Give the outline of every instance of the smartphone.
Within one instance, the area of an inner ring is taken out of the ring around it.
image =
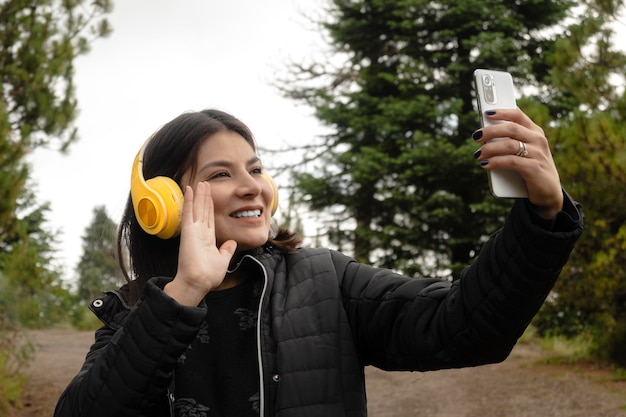
[[[501,109],[516,108],[515,90],[513,80],[511,74],[507,72],[487,69],[476,69],[473,77],[477,100],[478,112],[481,126],[486,126],[497,123],[508,123],[503,121],[489,121],[484,116],[485,111],[493,109]],[[489,184],[491,192],[495,197],[504,198],[524,198],[528,197],[528,193],[525,182],[519,173],[515,171],[506,169],[494,169],[488,171]],[[495,138],[494,140],[502,140],[506,138]]]

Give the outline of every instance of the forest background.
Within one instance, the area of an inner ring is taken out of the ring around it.
[[[622,1],[464,1],[372,0],[352,1],[328,0],[321,15],[311,18],[310,23],[325,36],[326,54],[279,65],[273,84],[284,96],[311,108],[325,132],[303,146],[263,150],[279,160],[269,169],[289,173],[280,193],[288,196],[276,221],[302,231],[304,222],[315,222],[317,231],[306,236],[309,244],[323,244],[352,254],[360,261],[393,268],[410,275],[456,279],[462,267],[473,260],[484,240],[500,226],[512,202],[490,197],[485,176],[472,156],[477,145],[469,138],[477,123],[471,77],[474,68],[496,68],[510,71],[517,83],[520,106],[546,131],[565,189],[585,206],[586,230],[547,303],[532,324],[539,337],[561,337],[586,347],[583,357],[613,364],[616,374],[626,375],[626,211],[626,138],[624,76],[626,58],[617,45],[614,30],[624,6]],[[66,282],[55,258],[56,232],[47,222],[49,202],[39,201],[31,186],[32,168],[27,157],[42,146],[64,152],[78,141],[74,62],[96,42],[105,42],[112,29],[107,20],[114,3],[104,0],[91,3],[80,0],[8,0],[0,3],[0,202],[0,411],[19,400],[24,381],[22,371],[32,351],[23,329],[65,325],[86,329],[98,326],[85,306],[95,295],[121,284],[114,260],[115,222],[101,205],[93,208],[93,219],[86,228],[75,283]]]

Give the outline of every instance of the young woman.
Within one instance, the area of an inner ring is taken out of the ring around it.
[[[519,110],[500,110],[485,117],[513,122],[485,127],[472,135],[482,146],[478,159],[486,169],[507,168],[520,172],[526,182],[530,198],[516,201],[501,230],[487,241],[475,262],[454,282],[403,277],[391,271],[360,264],[333,250],[299,248],[299,240],[289,231],[272,232],[270,224],[277,195],[259,160],[252,134],[244,124],[230,115],[213,109],[183,114],[162,127],[141,150],[133,169],[133,187],[119,230],[120,259],[129,283],[92,303],[91,308],[103,323],[81,369],[59,399],[55,416],[366,416],[364,366],[371,365],[387,370],[423,371],[478,365],[504,360],[547,296],[582,230],[582,215],[577,204],[563,192],[543,131]],[[485,143],[495,137],[510,137],[504,141]]]

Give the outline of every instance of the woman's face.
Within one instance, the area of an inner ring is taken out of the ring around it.
[[[271,217],[270,206],[272,199],[272,187],[262,175],[262,165],[251,145],[240,134],[230,131],[223,131],[215,134],[207,139],[199,148],[194,177],[189,179],[190,170],[183,176],[183,184],[190,184],[194,189],[198,182],[205,181],[209,182],[214,208],[216,242],[218,246],[230,239],[237,241],[237,251],[249,250],[263,245],[268,239]]]

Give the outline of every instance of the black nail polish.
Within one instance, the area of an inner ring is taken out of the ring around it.
[[[488,160],[483,160],[481,161],[480,162],[480,166],[483,167],[487,166],[489,162]]]
[[[473,153],[475,159],[478,159],[479,158],[481,154],[481,150],[480,149],[476,151],[475,150],[474,155]]]
[[[473,140],[478,140],[482,138],[483,134],[482,130],[476,130],[472,135]]]
[[[485,114],[488,115],[492,116],[496,114],[496,111],[494,110],[489,110],[485,111]]]

